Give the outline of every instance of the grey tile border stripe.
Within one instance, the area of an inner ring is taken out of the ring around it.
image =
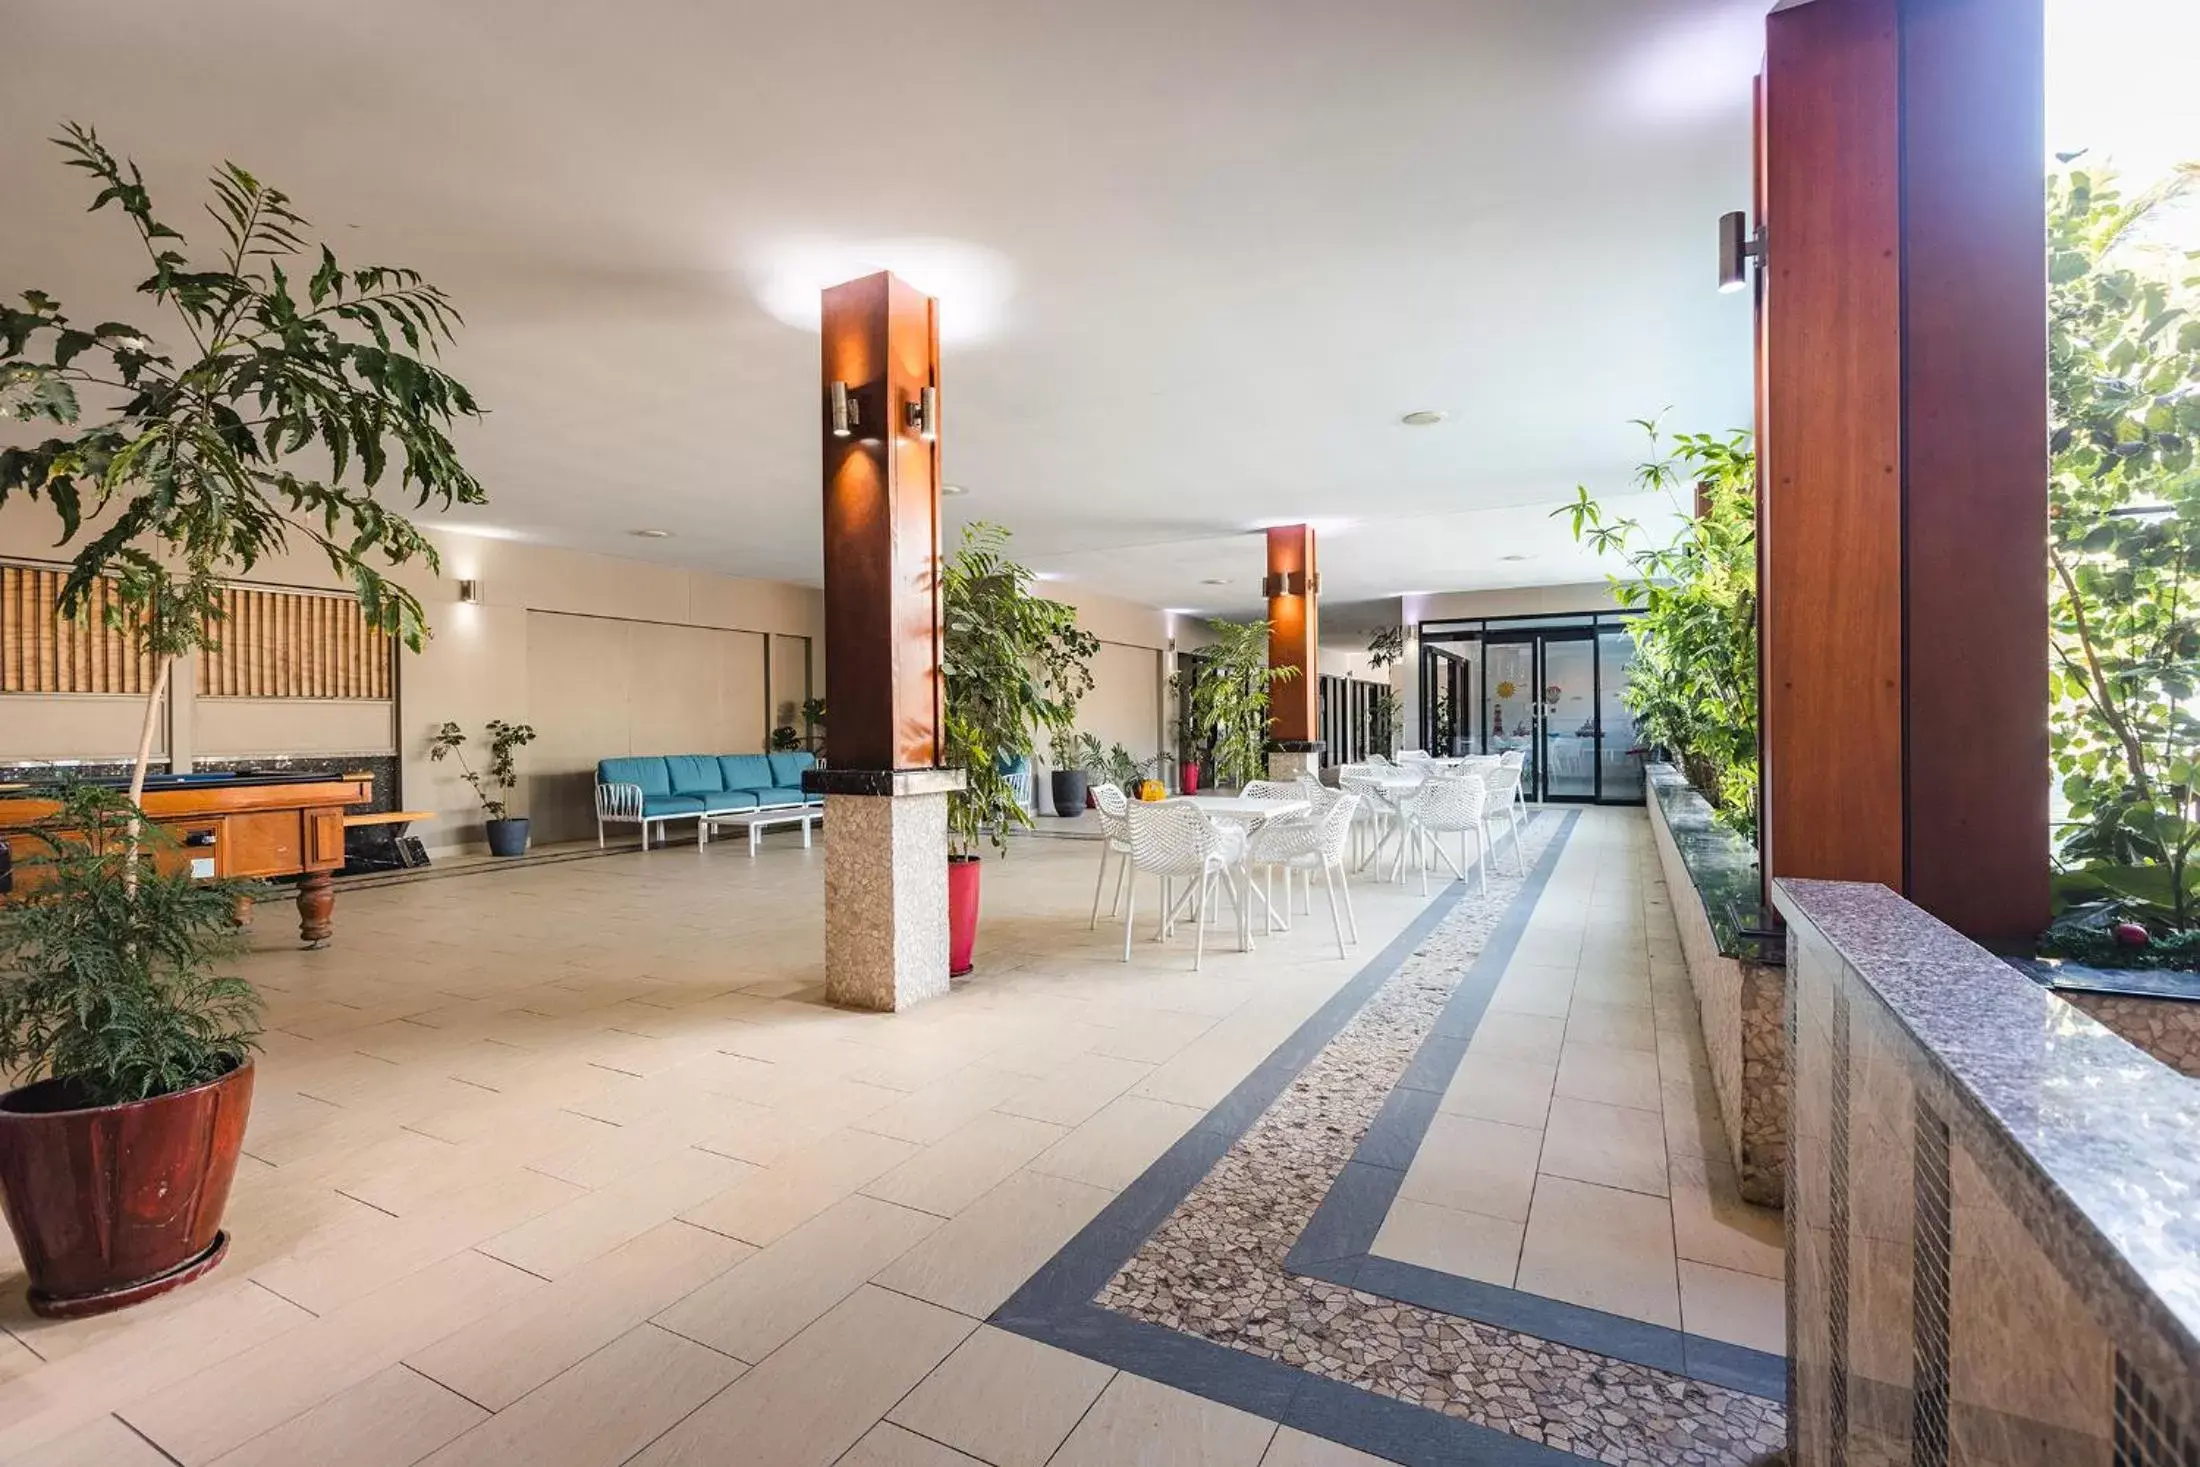
[[[1552,1467],[1581,1457],[1220,1344],[1114,1313],[1091,1302],[1213,1167],[1463,899],[1469,888],[1456,880],[1169,1150],[1027,1280],[989,1319],[998,1327],[1394,1461],[1431,1467]],[[1433,1079],[1442,1054],[1460,1055],[1580,816],[1567,811],[1524,889],[1514,899],[1460,989],[1479,988],[1480,1000],[1464,1005],[1456,992],[1428,1039],[1450,1041],[1416,1060],[1384,1105],[1386,1145],[1411,1140],[1396,1168],[1351,1162],[1290,1256],[1293,1270],[1362,1288],[1333,1270],[1393,1264],[1366,1254],[1449,1076]],[[1661,1359],[1644,1363],[1721,1384],[1735,1382],[1677,1368]],[[1502,942],[1505,956],[1482,983],[1488,953]],[[1522,1293],[1516,1297],[1563,1310],[1574,1308]],[[1437,1306],[1445,1312],[1482,1320],[1483,1314]]]
[[[1786,1401],[1785,1357],[1383,1257],[1370,1250],[1474,1032],[1478,1027],[1545,890],[1571,823],[1546,851],[1496,926],[1349,1162],[1285,1260],[1287,1268],[1296,1273],[1765,1398]]]

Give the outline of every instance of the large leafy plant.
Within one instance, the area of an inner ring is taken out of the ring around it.
[[[1608,578],[1619,601],[1644,613],[1629,622],[1637,653],[1623,698],[1645,742],[1671,751],[1689,780],[1712,803],[1721,823],[1753,839],[1758,815],[1758,665],[1755,457],[1749,433],[1663,435],[1655,420],[1637,420],[1651,441],[1653,456],[1635,472],[1637,491],[1662,494],[1674,505],[1677,524],[1662,540],[1634,519],[1611,519],[1584,485],[1573,502],[1557,513],[1570,517],[1574,538],[1625,561],[1628,573]]]
[[[1194,744],[1205,743],[1211,748],[1213,768],[1219,785],[1238,786],[1264,776],[1271,721],[1270,708],[1272,684],[1299,676],[1295,666],[1271,667],[1268,660],[1271,626],[1265,619],[1242,623],[1210,622],[1215,641],[1203,650],[1186,686],[1179,686],[1185,730]]]
[[[2126,199],[2111,172],[2067,165],[2049,179],[2051,472],[2050,482],[2052,756],[2070,821],[2061,831],[2059,891],[2066,901],[2108,900],[2161,927],[2182,932],[2200,922],[2200,719],[2192,704],[2200,674],[2200,474],[2193,451],[2200,420],[2200,235],[2178,246],[2160,236],[2200,202],[2200,165],[2188,165],[2157,186]]]
[[[448,434],[457,420],[479,415],[472,393],[430,361],[459,320],[447,297],[409,268],[341,266],[328,247],[307,245],[308,224],[285,195],[232,162],[213,172],[209,210],[224,239],[211,259],[192,260],[185,235],[157,217],[139,168],[111,153],[90,128],[71,123],[56,141],[68,163],[99,185],[90,209],[118,208],[141,243],[150,271],[135,288],[166,316],[162,330],[116,321],[80,325],[46,292],[23,290],[20,307],[0,303],[0,414],[70,429],[32,445],[0,448],[0,509],[13,498],[43,499],[59,517],[62,546],[89,529],[59,593],[62,614],[84,616],[100,579],[112,583],[109,615],[155,662],[129,794],[141,794],[157,717],[174,662],[218,636],[221,585],[304,536],[352,586],[369,623],[418,648],[428,629],[417,597],[382,575],[374,562],[437,564],[434,547],[378,494],[391,490],[419,506],[483,502],[483,489],[461,463]]]
[[[1040,732],[1067,730],[1080,700],[1093,684],[1089,663],[1098,651],[1098,639],[1078,627],[1075,607],[1034,594],[1035,574],[1008,556],[1009,531],[998,525],[983,521],[966,527],[960,545],[942,560],[941,581],[945,762],[964,771],[966,786],[949,798],[949,835],[953,853],[968,856],[986,839],[1004,851],[1007,831],[1031,823],[1009,774],[1019,759],[1028,761]]]
[[[255,1048],[259,1000],[249,984],[218,969],[241,946],[237,905],[257,889],[236,883],[195,881],[181,861],[150,860],[131,883],[123,875],[139,840],[137,807],[118,791],[78,783],[59,790],[59,810],[21,842],[34,848],[19,872],[19,891],[0,907],[0,1072],[21,1083],[52,1077],[66,1083],[73,1105],[112,1105],[173,1093],[219,1077]],[[168,838],[155,828],[156,855]]]

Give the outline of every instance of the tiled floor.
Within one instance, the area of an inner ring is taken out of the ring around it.
[[[753,863],[738,842],[346,893],[333,948],[303,954],[270,922],[247,972],[269,992],[271,1024],[223,1268],[189,1290],[123,1314],[58,1326],[28,1316],[11,1256],[0,1260],[0,1462],[34,1464],[544,1464],[1255,1464],[1320,1467],[1377,1460],[1276,1422],[983,1323],[1003,1302],[1255,1070],[1425,907],[1417,886],[1355,886],[1363,945],[1339,962],[1324,913],[1191,973],[1188,935],[1118,962],[1120,932],[1086,930],[1094,850],[1077,842],[1031,841],[988,867],[980,972],[948,998],[899,1017],[843,1013],[819,1003],[821,853],[779,838]],[[1534,1287],[1531,1260],[1590,1260],[1646,1319],[1668,1303],[1707,1335],[1761,1338],[1761,1281],[1778,1278],[1777,1228],[1737,1214],[1699,1115],[1700,1058],[1675,997],[1677,955],[1639,814],[1590,812],[1450,1090],[1382,1241],[1451,1272]],[[1657,1211],[1667,1235],[1658,1254],[1648,1211],[1603,1245],[1567,1225],[1570,1187]],[[1667,1129],[1655,1177],[1635,1120],[1616,1142],[1588,1122],[1609,1110]],[[1491,1134],[1518,1143],[1492,1162]]]

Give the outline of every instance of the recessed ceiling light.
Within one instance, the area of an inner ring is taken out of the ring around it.
[[[1223,578],[1215,577],[1213,578],[1204,578],[1201,582],[1201,584],[1212,586],[1223,586],[1231,583],[1228,578]]]
[[[629,531],[633,536],[646,539],[665,539],[671,537],[672,531],[660,528],[642,528]]]
[[[968,493],[967,487],[957,484],[943,484],[939,492],[944,496],[961,496]]]
[[[1531,556],[1515,553],[1502,556],[1501,560],[1508,562],[1523,562],[1529,560]]]
[[[1431,426],[1445,421],[1448,416],[1447,412],[1440,410],[1416,410],[1402,415],[1400,422],[1410,426]]]

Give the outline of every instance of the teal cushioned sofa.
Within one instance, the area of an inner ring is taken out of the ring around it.
[[[607,824],[634,823],[641,827],[644,849],[649,845],[652,824],[662,830],[672,820],[696,819],[699,844],[707,839],[706,815],[758,808],[782,808],[823,803],[823,796],[805,794],[801,787],[802,773],[817,763],[814,754],[804,751],[757,754],[635,756],[602,759],[597,766],[596,806],[599,847],[604,844]]]

